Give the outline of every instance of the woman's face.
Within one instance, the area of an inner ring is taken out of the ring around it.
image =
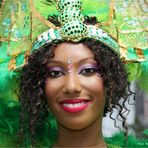
[[[47,98],[48,105],[51,111],[54,115],[57,120],[58,124],[68,129],[77,130],[85,128],[93,124],[96,120],[101,122],[103,114],[105,101],[104,95],[104,91],[103,80],[99,73],[99,66],[94,59],[94,55],[91,50],[84,46],[82,43],[78,44],[67,43],[63,43],[58,45],[54,51],[55,56],[51,59],[47,66],[47,70],[48,74],[47,82],[45,86],[45,91]]]

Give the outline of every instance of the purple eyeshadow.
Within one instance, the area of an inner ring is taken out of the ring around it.
[[[48,70],[49,72],[54,71],[59,71],[63,73],[64,73],[64,72],[63,68],[57,67],[48,67]]]
[[[97,63],[93,63],[91,64],[87,64],[82,66],[78,69],[78,73],[79,73],[83,70],[87,68],[94,68],[92,69],[98,70],[99,68],[98,64]]]

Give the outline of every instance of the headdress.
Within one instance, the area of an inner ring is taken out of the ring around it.
[[[52,28],[45,32],[39,35],[33,46],[33,49],[36,49],[48,42],[50,42],[55,39],[61,39],[66,41],[70,41],[77,42],[85,38],[92,38],[96,39],[110,47],[113,50],[117,53],[119,53],[119,47],[117,43],[105,32],[101,29],[94,25],[87,25],[83,23],[84,19],[84,17],[81,11],[82,11],[82,1],[80,0],[58,0],[57,3],[57,9],[59,10],[60,14],[58,18],[61,24],[61,26],[60,27],[56,29],[52,29]]]
[[[142,1],[122,0],[118,1],[112,0],[108,1],[94,0],[57,0],[56,2],[52,0],[3,0],[0,3],[0,100],[5,100],[8,107],[12,107],[15,105],[13,101],[17,102],[17,79],[19,76],[21,67],[27,62],[27,58],[32,52],[46,43],[56,39],[77,42],[86,37],[96,39],[109,47],[120,56],[122,60],[126,63],[127,69],[131,74],[129,77],[130,81],[134,79],[139,80],[143,87],[148,91],[148,26],[148,11],[147,4]],[[95,25],[88,25],[84,24],[84,15],[96,16],[99,22]],[[45,18],[46,16],[56,14],[62,26],[56,26]],[[13,133],[12,122],[8,119],[1,122],[2,117],[0,120],[0,124],[8,124],[9,129],[5,129]],[[1,106],[0,108],[0,117],[1,115]]]

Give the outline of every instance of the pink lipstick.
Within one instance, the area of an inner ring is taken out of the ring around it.
[[[64,111],[72,113],[80,112],[81,111],[88,107],[88,105],[92,102],[90,100],[80,99],[75,99],[71,100],[65,100],[61,102],[60,103],[61,106]]]

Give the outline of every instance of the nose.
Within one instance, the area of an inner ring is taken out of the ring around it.
[[[80,80],[77,73],[74,73],[73,72],[69,73],[66,77],[66,80],[63,88],[63,92],[66,93],[71,93],[69,94],[76,93],[80,93],[81,91],[81,85]]]

